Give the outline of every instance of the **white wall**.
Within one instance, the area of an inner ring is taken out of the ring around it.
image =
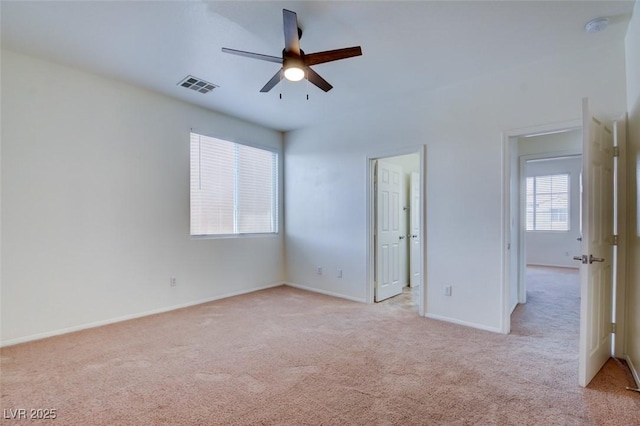
[[[628,180],[629,188],[628,197],[629,215],[630,219],[628,237],[629,256],[628,261],[629,268],[628,275],[627,335],[627,351],[628,359],[635,368],[636,382],[640,387],[640,322],[640,3],[636,1],[632,17],[626,37],[626,72],[628,123]]]
[[[115,81],[7,51],[2,51],[2,282],[1,292],[2,344],[6,344],[183,305],[283,282],[283,236],[248,238],[191,240],[189,234],[189,130],[237,141],[246,141],[282,149],[282,134]],[[170,276],[177,277],[177,287],[169,287]]]
[[[619,112],[625,111],[624,45],[616,43],[510,70],[432,92],[419,92],[398,99],[382,100],[380,104],[319,126],[297,130],[285,135],[286,249],[287,281],[364,301],[367,292],[366,273],[366,168],[367,156],[396,147],[427,145],[426,205],[427,295],[426,313],[430,316],[497,331],[501,329],[502,308],[501,303],[503,260],[503,157],[501,133],[506,130],[579,119],[581,115],[581,98],[587,96],[604,111]],[[345,279],[315,275],[317,263],[345,270]],[[444,285],[453,285],[452,297],[443,296]]]
[[[544,231],[526,232],[526,264],[531,265],[536,265],[578,268],[580,264],[571,258],[581,253],[581,244],[577,239],[580,235],[580,175],[582,167],[582,161],[580,157],[573,157],[526,162],[526,177],[568,173],[570,186],[569,203],[569,231]]]

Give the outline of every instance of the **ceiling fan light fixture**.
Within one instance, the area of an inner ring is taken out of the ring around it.
[[[285,68],[284,73],[285,78],[290,81],[296,82],[301,80],[305,77],[305,73],[304,69],[299,66],[295,64]]]

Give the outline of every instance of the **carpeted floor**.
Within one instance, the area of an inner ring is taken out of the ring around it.
[[[634,383],[622,364],[611,359],[586,390],[577,386],[578,315],[577,274],[569,270],[535,269],[530,270],[528,303],[514,311],[512,335],[505,336],[422,318],[404,303],[361,304],[285,287],[280,287],[163,314],[1,349],[1,401],[5,416],[17,409],[56,409],[56,425],[149,425],[153,424],[220,425],[635,425],[640,424],[640,396],[623,388]],[[26,420],[2,420],[8,424],[26,424]]]

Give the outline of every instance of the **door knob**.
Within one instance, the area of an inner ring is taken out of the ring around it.
[[[401,240],[405,238],[405,236],[404,235],[400,235],[399,238]]]
[[[411,238],[416,238],[419,236],[417,235],[411,235]]]
[[[582,241],[582,237],[578,237],[577,240],[578,241]]]
[[[591,254],[588,256],[584,255],[580,256],[573,256],[574,261],[575,260],[580,261],[584,264],[591,264],[595,262],[603,262],[606,260],[603,258],[599,258],[595,257]]]
[[[597,258],[590,254],[589,257],[589,264],[593,263],[594,262],[603,262],[606,260],[603,258]]]

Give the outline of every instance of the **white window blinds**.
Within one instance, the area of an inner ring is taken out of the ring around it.
[[[278,220],[278,154],[271,151],[239,144],[197,134],[191,133],[190,153],[191,163],[190,173],[191,201],[191,235],[196,236],[276,233]]]
[[[570,229],[569,218],[569,174],[552,175],[527,177],[526,182],[526,231],[567,231]]]

